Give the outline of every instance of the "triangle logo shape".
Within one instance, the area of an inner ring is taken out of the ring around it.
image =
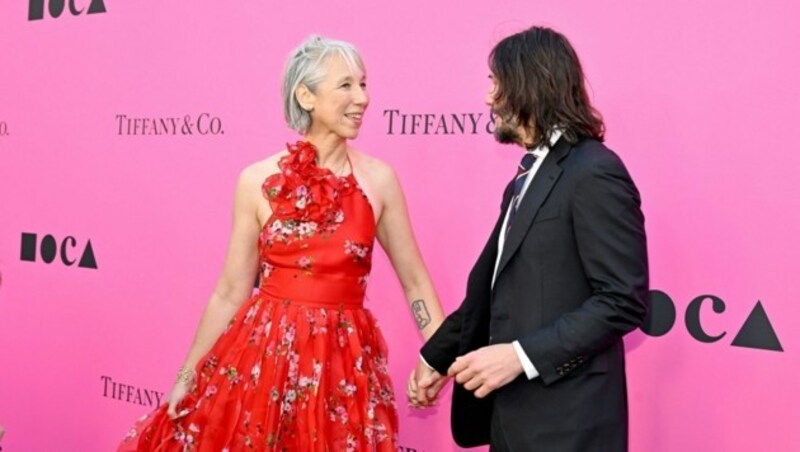
[[[743,347],[767,350],[783,352],[783,349],[763,307],[761,301],[759,300],[731,344],[733,346]]]
[[[91,243],[89,240],[85,249],[81,259],[79,263],[79,267],[86,268],[98,269],[95,257]]]

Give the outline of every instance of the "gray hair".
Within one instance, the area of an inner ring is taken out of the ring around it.
[[[296,97],[296,90],[301,85],[306,86],[312,93],[316,93],[319,83],[326,77],[326,61],[332,56],[337,54],[343,57],[351,69],[355,68],[364,69],[363,62],[356,48],[351,44],[343,41],[330,39],[316,35],[311,35],[291,53],[286,65],[282,91],[284,103],[284,116],[289,127],[301,133],[307,132],[311,124],[311,117],[309,112],[302,108]]]

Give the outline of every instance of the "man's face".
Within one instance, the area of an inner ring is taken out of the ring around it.
[[[508,115],[502,112],[502,108],[496,104],[497,101],[496,96],[498,88],[498,82],[494,75],[490,73],[489,78],[491,83],[485,99],[485,103],[490,109],[495,118],[495,124],[494,137],[499,143],[506,144],[522,144],[523,138],[520,129],[515,120]]]

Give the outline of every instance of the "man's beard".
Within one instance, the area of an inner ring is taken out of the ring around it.
[[[497,142],[504,144],[518,144],[521,142],[521,138],[516,128],[509,125],[505,123],[501,124],[498,124],[495,129],[493,134]]]
[[[499,119],[494,130],[493,134],[497,142],[504,144],[518,144],[522,142],[522,138],[519,133],[517,123],[511,118],[502,116],[499,112],[495,111],[495,113]]]

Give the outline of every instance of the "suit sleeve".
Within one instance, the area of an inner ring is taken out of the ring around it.
[[[455,360],[459,353],[460,337],[463,320],[461,315],[465,305],[463,303],[460,307],[448,316],[442,324],[423,346],[420,352],[426,363],[442,375],[446,375],[450,366]]]
[[[482,252],[470,273],[467,285],[467,293],[459,308],[448,316],[429,340],[425,343],[420,352],[425,361],[442,375],[446,374],[450,366],[462,351],[461,336],[465,318],[466,312],[471,301],[478,303],[482,301],[488,303],[491,290],[491,279],[497,254],[498,236],[511,195],[512,184],[510,183],[504,189],[499,218]],[[485,299],[480,295],[485,292]]]
[[[519,339],[520,344],[538,371],[545,384],[551,384],[566,374],[571,366],[576,366],[615,343],[620,337],[641,325],[647,313],[648,279],[648,268],[644,219],[640,206],[639,193],[622,163],[614,154],[595,162],[576,183],[572,199],[573,225],[578,254],[586,277],[592,289],[592,295],[576,309],[562,315],[552,324]]]

